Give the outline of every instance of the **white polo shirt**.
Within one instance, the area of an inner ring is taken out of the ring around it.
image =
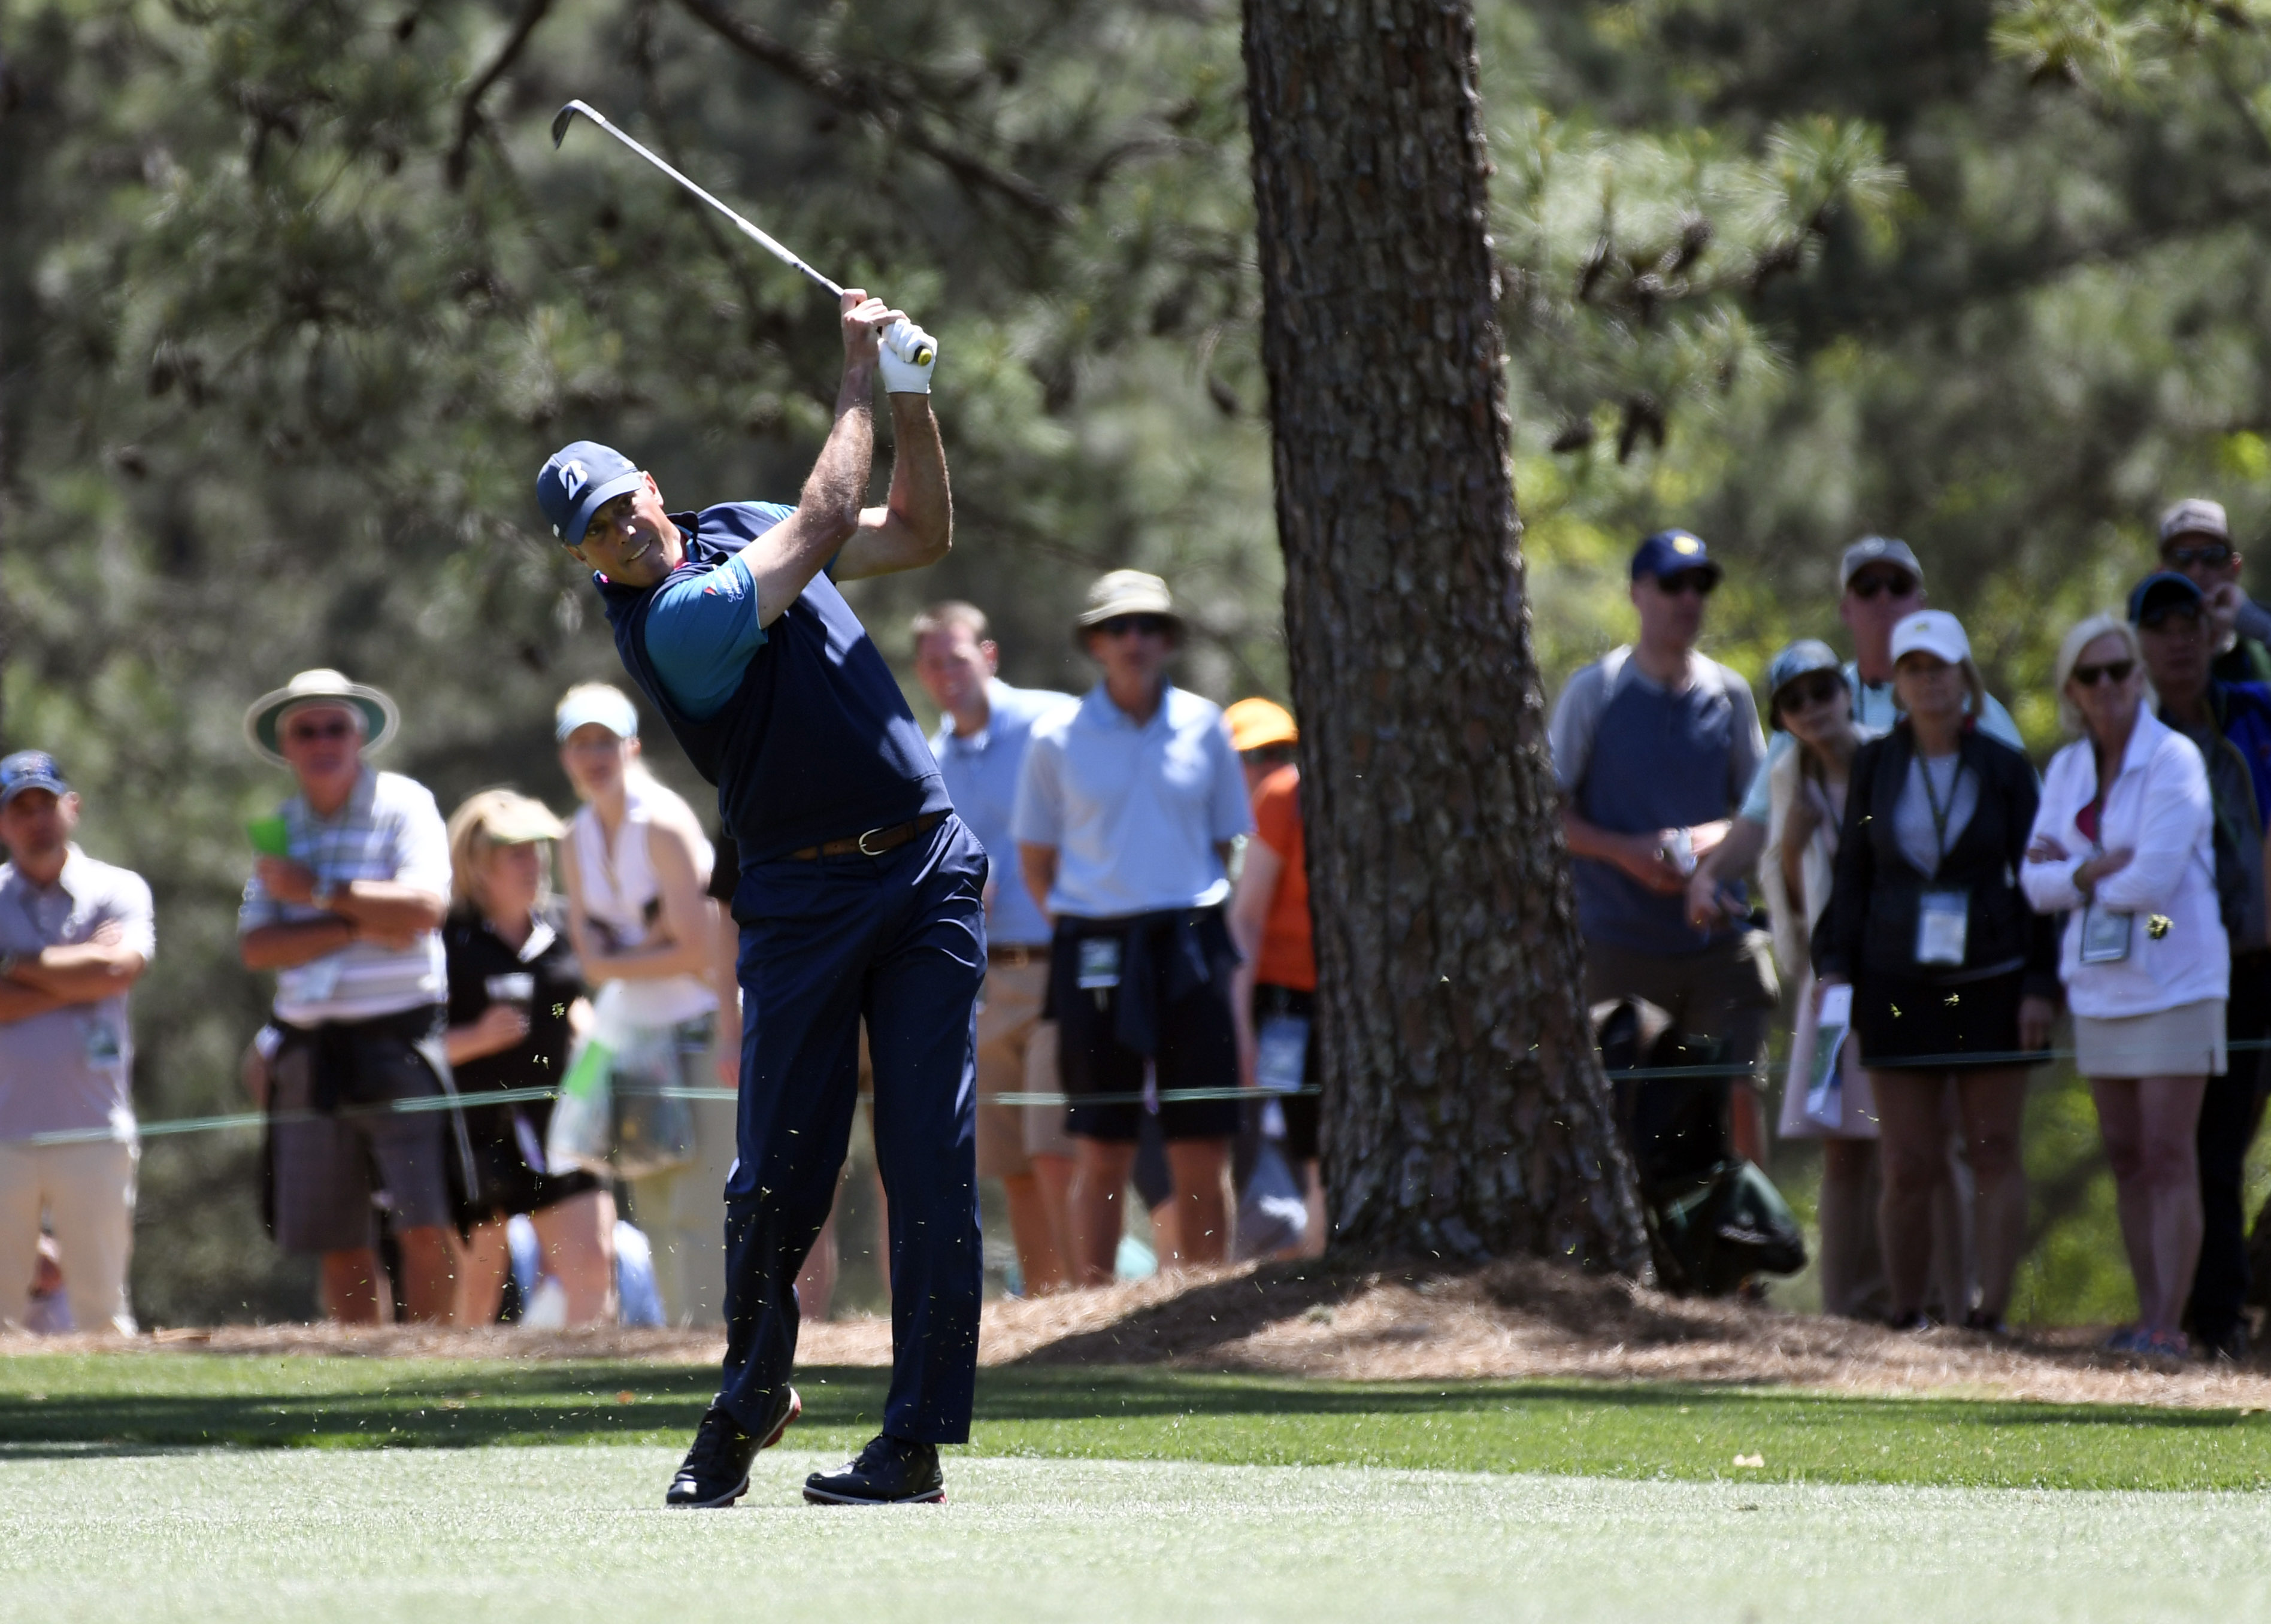
[[[1050,711],[1034,723],[1021,775],[1010,830],[1016,843],[1055,847],[1059,854],[1056,879],[1047,902],[1052,913],[1093,920],[1217,905],[1227,898],[1230,884],[1216,847],[1253,830],[1251,810],[1240,765],[1217,705],[1168,683],[1151,719],[1141,726],[1118,707],[1100,683],[1078,703]]]
[[[130,1142],[136,1136],[130,1088],[134,1053],[125,993],[0,1025],[0,1143],[48,1133],[107,1129],[113,1139]],[[30,957],[48,947],[84,944],[105,924],[115,923],[124,933],[122,945],[149,959],[155,950],[151,889],[137,874],[88,857],[74,844],[55,884],[39,888],[10,864],[0,867],[0,950]]]
[[[357,880],[391,881],[447,898],[451,880],[446,827],[431,792],[406,777],[366,767],[348,801],[330,819],[316,816],[301,794],[279,808],[288,829],[287,855],[314,870],[319,882],[337,885]],[[368,939],[279,972],[273,1013],[278,1020],[298,1026],[365,1020],[446,1002],[447,987],[440,932],[428,929],[398,950]],[[281,903],[266,893],[256,872],[247,883],[238,919],[239,936],[270,924],[323,920],[332,916],[313,905]]]

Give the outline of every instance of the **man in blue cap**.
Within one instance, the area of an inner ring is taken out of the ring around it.
[[[2244,1203],[2246,1158],[2263,1112],[2267,1056],[2257,1046],[2271,1034],[2271,919],[2266,919],[2266,812],[2271,809],[2271,689],[2260,682],[2221,680],[2213,674],[2225,631],[2207,593],[2190,574],[2164,570],[2146,577],[2133,591],[2127,606],[2163,722],[2193,740],[2207,764],[2213,808],[2219,903],[2230,948],[2230,984],[2225,1009],[2231,1064],[2226,1076],[2208,1077],[2196,1133],[2204,1233],[2187,1314],[2192,1336],[2206,1351],[2242,1360],[2249,1352],[2245,1307],[2251,1283]]]
[[[750,1463],[800,1412],[789,1379],[800,1319],[792,1283],[830,1210],[856,1101],[859,1024],[868,1026],[879,1167],[889,1199],[895,1360],[881,1434],[840,1471],[808,1479],[805,1498],[821,1503],[881,1504],[943,1500],[936,1446],[968,1438],[982,1281],[974,1160],[973,1018],[985,967],[985,853],[956,817],[930,751],[891,674],[835,583],[929,565],[949,551],[952,518],[944,456],[927,396],[932,363],[911,363],[878,339],[903,314],[853,289],[840,307],[845,361],[831,430],[795,506],[739,502],[671,514],[652,477],[607,446],[579,441],[555,454],[538,477],[538,500],[559,540],[595,572],[622,660],[704,777],[715,783],[741,868],[732,909],[741,927],[739,973],[745,1002],[737,1159],[726,1188],[727,1347],[722,1386],[666,1497],[675,1507],[727,1507],[747,1491]],[[885,506],[863,509],[873,460],[873,395],[879,369],[890,402],[897,454]]]
[[[1757,1066],[1778,995],[1767,933],[1750,928],[1746,907],[1704,926],[1690,923],[1686,894],[1697,862],[1722,842],[1766,751],[1751,687],[1740,674],[1697,652],[1706,602],[1723,576],[1698,536],[1673,528],[1644,538],[1630,562],[1630,594],[1639,617],[1639,639],[1575,674],[1557,704],[1549,732],[1555,776],[1565,797],[1564,820],[1587,958],[1585,994],[1589,1005],[1634,996],[1664,1009],[1686,1034],[1723,1039],[1732,1065]],[[1731,1088],[1735,1149],[1761,1164],[1767,1146],[1755,1084],[1743,1080]]]

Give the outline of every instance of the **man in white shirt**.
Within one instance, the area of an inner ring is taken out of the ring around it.
[[[1229,987],[1237,959],[1225,918],[1230,843],[1253,828],[1243,773],[1217,705],[1171,685],[1165,672],[1185,632],[1164,581],[1139,571],[1120,570],[1097,582],[1075,633],[1106,675],[1079,704],[1051,712],[1033,727],[1011,823],[1025,883],[1053,920],[1050,1009],[1059,1024],[1061,1073],[1077,1154],[1068,1213],[1076,1281],[1086,1285],[1110,1282],[1121,1235],[1121,1204],[1137,1149],[1147,1061],[1156,1068],[1159,1121],[1175,1185],[1177,1239],[1182,1261],[1205,1263],[1227,1255],[1227,1148],[1238,1128],[1238,1056]],[[1219,1089],[1223,1099],[1176,1098]]]
[[[448,990],[439,927],[446,911],[450,874],[445,825],[430,792],[403,776],[370,770],[361,757],[388,741],[399,722],[391,699],[329,670],[312,670],[257,702],[246,714],[246,734],[257,754],[293,770],[300,792],[250,831],[259,855],[239,914],[240,950],[247,968],[279,972],[273,1020],[283,1039],[272,1067],[268,1203],[272,1231],[287,1251],[321,1255],[324,1307],[339,1322],[377,1323],[386,1315],[372,1198],[383,1191],[402,1254],[406,1307],[413,1319],[447,1322],[454,1300],[454,1200],[474,1183],[465,1127],[456,1110],[398,1111],[398,1102],[453,1091],[441,1039]]]
[[[0,761],[0,834],[11,860],[0,871],[0,1322],[29,1328],[34,1322],[26,1292],[40,1265],[42,1211],[51,1225],[69,1298],[71,1322],[86,1330],[135,1331],[127,1288],[138,1148],[130,1098],[132,1051],[127,992],[145,969],[154,946],[151,892],[139,875],[87,857],[70,838],[78,822],[79,802],[47,753],[26,749]]]
[[[1051,926],[1018,874],[1009,825],[1032,727],[1042,716],[1077,703],[1062,692],[1015,688],[998,678],[999,652],[982,611],[966,602],[947,601],[927,607],[914,619],[915,675],[942,716],[930,744],[957,812],[994,860],[986,891],[987,968],[977,1016],[977,1168],[979,1178],[1001,1181],[1024,1292],[1044,1293],[1068,1284],[1066,1213],[1076,1153],[1061,1108],[994,1104],[1001,1094],[1056,1092],[1055,1029],[1042,1015],[1046,998]]]

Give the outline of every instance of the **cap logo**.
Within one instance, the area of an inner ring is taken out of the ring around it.
[[[1675,551],[1684,555],[1694,554],[1701,550],[1700,543],[1691,536],[1680,535],[1672,539],[1672,546]]]
[[[564,493],[571,503],[577,500],[581,489],[590,482],[591,476],[584,463],[579,460],[571,460],[561,466],[560,477]]]

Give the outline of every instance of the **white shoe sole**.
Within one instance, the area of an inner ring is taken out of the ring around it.
[[[875,1499],[839,1494],[815,1487],[808,1483],[803,1491],[804,1501],[814,1505],[875,1506],[929,1504],[945,1504],[947,1495],[942,1486],[932,1491],[899,1499]]]

